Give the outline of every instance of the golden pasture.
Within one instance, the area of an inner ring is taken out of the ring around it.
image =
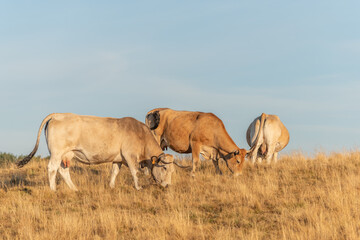
[[[173,185],[165,189],[155,185],[150,177],[139,173],[140,182],[144,189],[136,192],[128,167],[122,167],[114,189],[108,188],[111,164],[88,166],[73,162],[70,170],[72,179],[80,191],[71,192],[58,173],[57,180],[57,191],[53,192],[49,189],[46,168],[48,161],[44,159],[34,159],[22,169],[17,169],[13,163],[4,164],[0,169],[0,238],[5,239],[360,239],[360,152],[352,152],[334,153],[327,155],[320,153],[313,157],[307,157],[300,153],[282,155],[278,163],[269,165],[265,163],[253,165],[247,162],[240,177],[234,178],[224,164],[220,165],[224,175],[216,175],[211,161],[203,162],[195,178],[190,177],[189,171],[177,168],[173,176]],[[191,162],[186,158],[181,161],[185,165]]]

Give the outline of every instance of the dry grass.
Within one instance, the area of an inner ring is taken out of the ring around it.
[[[110,165],[89,166],[74,164],[71,168],[72,179],[79,188],[80,192],[71,192],[59,175],[57,179],[58,189],[55,193],[49,189],[46,169],[47,161],[33,161],[20,170],[11,165],[3,166],[0,170],[0,235],[3,239],[182,239],[360,239],[360,152],[346,152],[341,154],[319,154],[314,158],[309,158],[299,154],[284,156],[277,164],[245,165],[243,175],[234,179],[222,163],[223,176],[216,175],[211,162],[203,162],[195,179],[189,177],[189,173],[178,168],[173,178],[173,184],[170,188],[164,189],[152,184],[147,176],[141,176],[141,183],[145,189],[136,192],[128,169],[123,167],[117,179],[115,190],[109,188]]]

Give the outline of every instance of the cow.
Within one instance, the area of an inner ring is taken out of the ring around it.
[[[220,158],[224,159],[228,168],[236,177],[241,172],[247,151],[238,147],[234,142],[227,132],[223,123],[217,116],[212,113],[197,112],[189,111],[179,111],[168,108],[157,108],[148,112],[145,118],[145,123],[151,130],[156,140],[163,150],[168,147],[174,151],[180,153],[192,153],[192,171],[191,175],[195,177],[195,170],[200,161],[200,154],[207,160],[211,159],[218,174],[222,174],[217,162]]]
[[[85,164],[96,164],[112,162],[112,171],[110,179],[110,187],[115,188],[115,180],[123,163],[129,168],[132,175],[136,190],[142,189],[138,184],[137,172],[139,168],[149,168],[154,180],[162,186],[165,187],[171,183],[171,175],[174,170],[173,164],[174,160],[173,156],[169,154],[165,154],[157,143],[149,129],[145,124],[131,117],[117,118],[110,118],[91,116],[79,115],[71,113],[54,113],[47,116],[42,122],[38,131],[36,144],[32,152],[22,160],[16,163],[19,168],[27,164],[35,154],[38,148],[41,131],[45,125],[45,135],[50,157],[48,165],[48,176],[51,190],[56,191],[55,177],[58,170],[70,189],[77,191],[77,187],[73,183],[70,177],[69,170],[70,161],[75,160]]]
[[[269,164],[272,160],[276,163],[278,152],[287,146],[290,137],[287,129],[281,121],[277,115],[271,115],[263,113],[259,117],[255,118],[248,128],[246,135],[247,142],[252,150],[249,156],[254,164],[256,160],[260,163],[264,157]]]

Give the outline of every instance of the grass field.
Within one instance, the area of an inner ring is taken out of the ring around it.
[[[86,166],[79,163],[72,163],[71,174],[73,181],[79,188],[79,192],[71,192],[58,173],[57,179],[58,189],[55,193],[49,189],[46,169],[47,159],[34,159],[22,169],[17,169],[13,163],[3,164],[0,169],[0,233],[1,239],[360,239],[360,152],[345,152],[327,155],[319,153],[316,157],[310,158],[300,154],[283,155],[277,164],[268,165],[264,163],[255,165],[248,163],[244,166],[243,175],[237,178],[232,177],[224,164],[220,166],[225,175],[216,175],[212,162],[203,162],[195,178],[190,177],[189,171],[177,169],[173,176],[173,185],[165,189],[153,184],[151,178],[140,174],[140,182],[144,189],[136,192],[129,170],[124,166],[117,179],[115,190],[108,187],[111,165]],[[182,164],[190,164],[186,158]]]

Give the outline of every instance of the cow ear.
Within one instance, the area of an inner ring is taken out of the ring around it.
[[[146,161],[141,161],[140,164],[140,168],[145,168],[147,165]]]
[[[159,124],[160,120],[160,115],[158,111],[154,111],[156,112],[149,113],[146,117],[146,122],[148,126],[151,129],[149,130],[153,130],[157,128]]]

